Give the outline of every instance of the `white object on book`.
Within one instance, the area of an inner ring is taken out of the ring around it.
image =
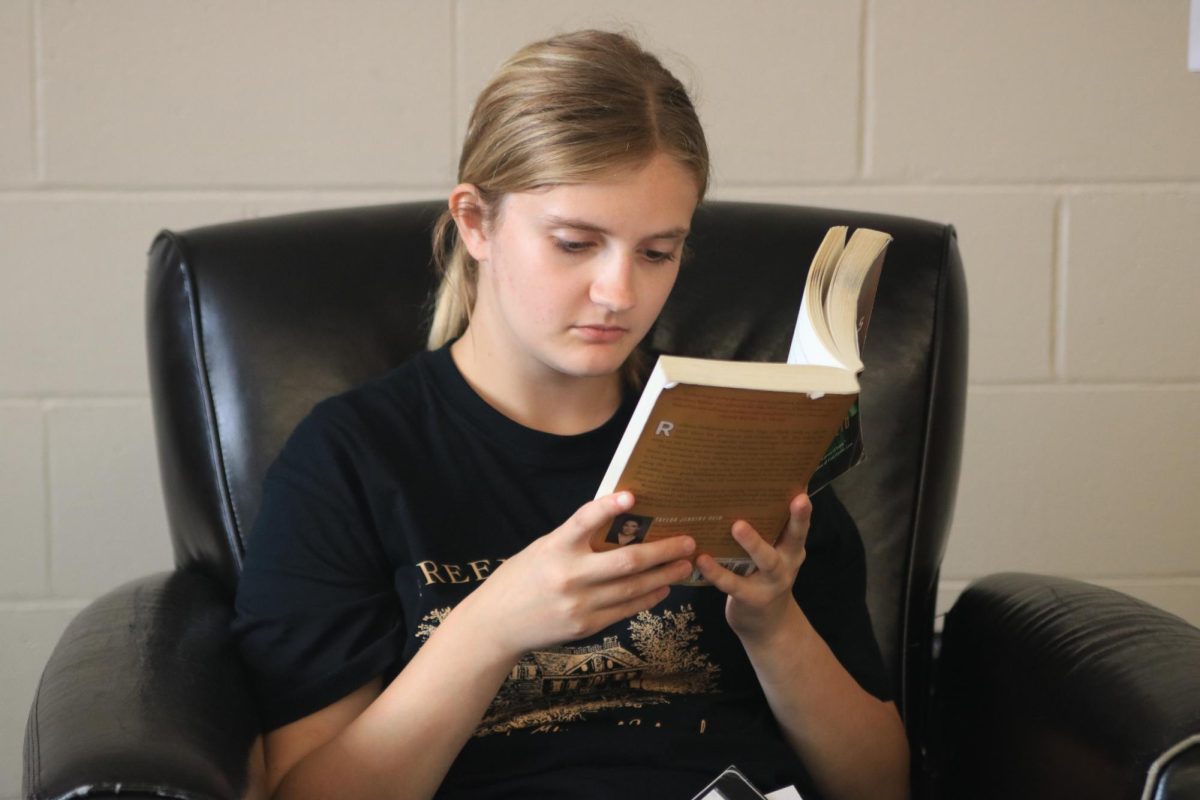
[[[787,786],[772,792],[767,793],[765,796],[768,800],[804,800],[794,786]]]

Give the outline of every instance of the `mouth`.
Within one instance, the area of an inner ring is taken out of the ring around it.
[[[596,324],[598,325],[577,325],[572,328],[577,334],[586,341],[600,343],[617,341],[629,333],[629,329],[619,326]]]

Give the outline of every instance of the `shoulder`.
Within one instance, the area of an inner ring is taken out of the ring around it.
[[[373,574],[376,566],[385,563],[376,527],[380,506],[401,481],[412,473],[420,424],[420,354],[387,372],[316,403],[293,429],[264,476],[260,504],[246,551],[245,572],[252,573],[259,568],[274,572],[279,563],[288,563],[293,572],[322,575],[337,570],[349,575]]]
[[[398,366],[355,387],[322,399],[313,406],[297,425],[288,441],[287,448],[357,442],[369,439],[382,431],[409,424],[429,405],[430,379],[427,364],[430,354],[419,353]]]
[[[320,400],[305,414],[291,432],[265,477],[268,484],[282,482],[300,486],[320,494],[327,490],[331,480],[356,482],[354,476],[370,469],[370,464],[379,458],[409,450],[425,426],[429,409],[435,406],[425,363],[429,354],[419,353],[398,366],[355,387]]]
[[[325,425],[350,427],[368,425],[381,419],[392,419],[418,410],[431,383],[429,363],[433,354],[422,352],[411,357],[399,365],[352,388],[326,398],[315,404],[306,419],[314,426]]]

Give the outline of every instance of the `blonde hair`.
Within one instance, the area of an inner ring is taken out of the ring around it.
[[[625,34],[586,30],[556,36],[524,47],[503,64],[478,97],[468,125],[459,164],[458,181],[475,185],[485,206],[479,210],[486,224],[492,224],[504,195],[549,185],[588,182],[616,169],[641,165],[660,152],[674,158],[694,175],[701,200],[708,186],[709,160],[704,134],[692,103],[683,85],[654,57]],[[436,348],[464,333],[475,301],[478,266],[458,237],[451,210],[444,211],[435,226],[433,241],[434,261],[441,275],[427,347]]]

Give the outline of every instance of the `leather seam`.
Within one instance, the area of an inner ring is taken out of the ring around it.
[[[928,478],[928,463],[931,445],[930,438],[933,427],[933,402],[934,388],[941,365],[942,355],[940,346],[944,338],[944,315],[948,282],[947,278],[949,249],[953,240],[952,226],[944,225],[942,231],[942,244],[939,263],[937,284],[934,291],[934,311],[931,329],[930,351],[933,355],[926,377],[925,399],[926,415],[923,421],[922,446],[919,470],[916,483],[911,524],[914,530],[908,547],[905,581],[904,605],[902,617],[901,642],[910,641],[912,605],[912,588],[918,544],[916,528],[922,518],[924,508],[922,501]],[[902,659],[900,695],[907,702],[910,679],[906,652]],[[913,714],[917,710],[905,707],[906,716]]]
[[[210,433],[206,436],[210,460],[219,476],[219,488],[222,499],[221,512],[228,527],[229,547],[236,571],[240,572],[242,565],[242,556],[240,524],[229,486],[229,474],[220,443],[220,420],[213,397],[203,337],[203,327],[193,272],[190,266],[182,240],[172,232],[165,232],[173,242],[178,253],[177,267],[182,277],[182,288],[187,302],[191,327],[192,346],[202,394],[205,415],[208,419]]]

